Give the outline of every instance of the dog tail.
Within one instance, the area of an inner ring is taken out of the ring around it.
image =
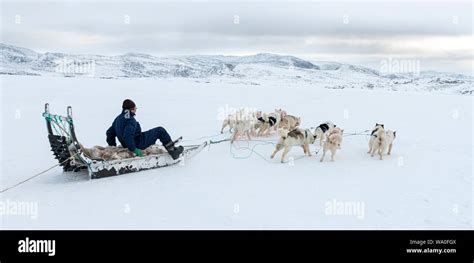
[[[376,143],[377,143],[379,147],[380,146],[382,145],[383,139],[385,132],[383,129],[378,129],[375,134],[372,135],[375,136],[376,140],[377,140]]]
[[[331,144],[334,144],[333,135],[329,135],[327,138],[327,142]]]
[[[377,141],[379,146],[383,145],[382,144],[382,136],[377,136]]]
[[[328,139],[330,143],[335,145],[337,143],[338,135],[339,134],[331,134],[328,138]]]

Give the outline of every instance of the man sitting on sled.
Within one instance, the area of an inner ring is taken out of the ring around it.
[[[116,117],[111,126],[106,132],[107,139],[106,139],[109,146],[116,146],[116,142],[115,137],[117,137],[122,146],[127,148],[138,156],[143,156],[141,151],[156,143],[157,140],[159,139],[173,159],[177,159],[184,150],[183,146],[175,146],[168,133],[163,127],[159,127],[143,132],[142,133],[140,125],[134,118],[137,109],[135,103],[129,99],[123,101],[121,114]]]

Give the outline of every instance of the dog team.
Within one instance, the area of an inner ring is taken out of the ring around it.
[[[271,156],[272,159],[279,151],[283,150],[281,161],[283,164],[286,156],[293,146],[302,146],[305,155],[311,156],[309,145],[319,139],[319,143],[322,147],[322,155],[320,161],[323,162],[327,152],[331,152],[331,161],[334,161],[336,151],[341,148],[344,130],[338,127],[330,121],[324,122],[313,130],[300,128],[301,118],[290,115],[285,111],[281,109],[275,109],[275,111],[270,113],[264,113],[261,111],[249,111],[245,109],[241,109],[229,115],[224,119],[221,130],[222,134],[227,126],[231,134],[231,143],[245,135],[250,141],[252,136],[268,136],[272,131],[276,132],[279,138],[276,147]],[[377,153],[381,161],[385,152],[390,155],[397,132],[389,130],[385,131],[383,124],[376,124],[371,133],[368,152],[372,157]]]

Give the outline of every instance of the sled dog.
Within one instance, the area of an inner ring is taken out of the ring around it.
[[[235,134],[234,129],[238,123],[242,130],[242,122],[248,121],[253,124],[249,127],[250,134],[255,135],[256,131],[257,130],[261,129],[261,122],[258,122],[257,120],[265,117],[262,111],[248,110],[250,109],[242,108],[232,114],[230,114],[224,119],[221,130],[221,135],[225,128],[229,126],[229,130],[233,135]],[[242,131],[238,132],[241,133]]]
[[[335,127],[327,131],[326,138],[326,139],[323,144],[323,153],[320,162],[323,162],[325,156],[327,151],[331,151],[331,161],[334,161],[335,154],[337,150],[337,149],[341,149],[341,145],[343,138],[343,130],[337,127]]]
[[[280,128],[281,128],[292,131],[290,130],[292,130],[299,126],[301,123],[301,118],[286,114],[286,111],[282,111],[281,114],[281,120],[278,126]]]
[[[280,137],[275,149],[271,156],[272,160],[280,150],[284,149],[281,159],[281,162],[284,163],[285,156],[286,156],[293,146],[301,146],[305,154],[311,156],[309,145],[315,142],[315,137],[311,130],[307,129],[296,128],[290,131],[283,129],[278,129],[278,133]]]
[[[315,130],[315,134],[320,141],[320,142],[321,147],[325,138],[326,133],[331,129],[335,128],[336,126],[336,125],[329,121],[328,121],[319,125]]]
[[[230,114],[224,119],[220,133],[223,134],[224,129],[227,127],[229,127],[229,131],[233,131],[232,130],[234,126],[236,121],[237,121],[235,116],[234,116]]]
[[[223,121],[222,127],[221,130],[221,135],[223,132],[225,127],[226,129],[227,125],[229,127],[229,131],[232,132],[232,130],[234,127],[237,121],[243,119],[243,115],[245,114],[245,110],[246,109],[242,108],[228,115]]]
[[[383,160],[383,154],[388,150],[387,154],[390,155],[396,135],[396,131],[390,131],[392,130],[385,131],[383,127],[379,125],[379,127],[371,136],[371,138],[369,142],[369,152],[373,158],[376,152],[379,156],[379,160]]]
[[[281,109],[275,109],[275,111],[267,114],[261,114],[263,115],[257,118],[260,123],[259,130],[257,135],[260,136],[265,135],[269,135],[272,129],[276,130],[277,127],[279,127],[283,110]]]
[[[242,120],[239,120],[235,123],[233,133],[231,138],[231,142],[232,144],[235,140],[244,135],[247,135],[248,140],[251,140],[251,135],[249,134],[253,133],[253,130],[257,121],[252,119],[246,119]]]
[[[370,154],[372,154],[378,135],[378,134],[382,134],[385,133],[384,126],[384,124],[382,124],[376,123],[375,126],[372,131],[371,134],[369,141],[369,149],[367,153]]]
[[[387,154],[388,155],[390,155],[392,150],[394,139],[395,141],[396,135],[396,131],[388,130],[386,133],[387,142],[386,143],[388,149]]]

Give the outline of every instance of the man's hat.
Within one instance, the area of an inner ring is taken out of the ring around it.
[[[127,99],[125,100],[124,100],[122,105],[122,109],[126,110],[130,110],[134,108],[136,106],[134,102],[132,100],[128,99]]]

